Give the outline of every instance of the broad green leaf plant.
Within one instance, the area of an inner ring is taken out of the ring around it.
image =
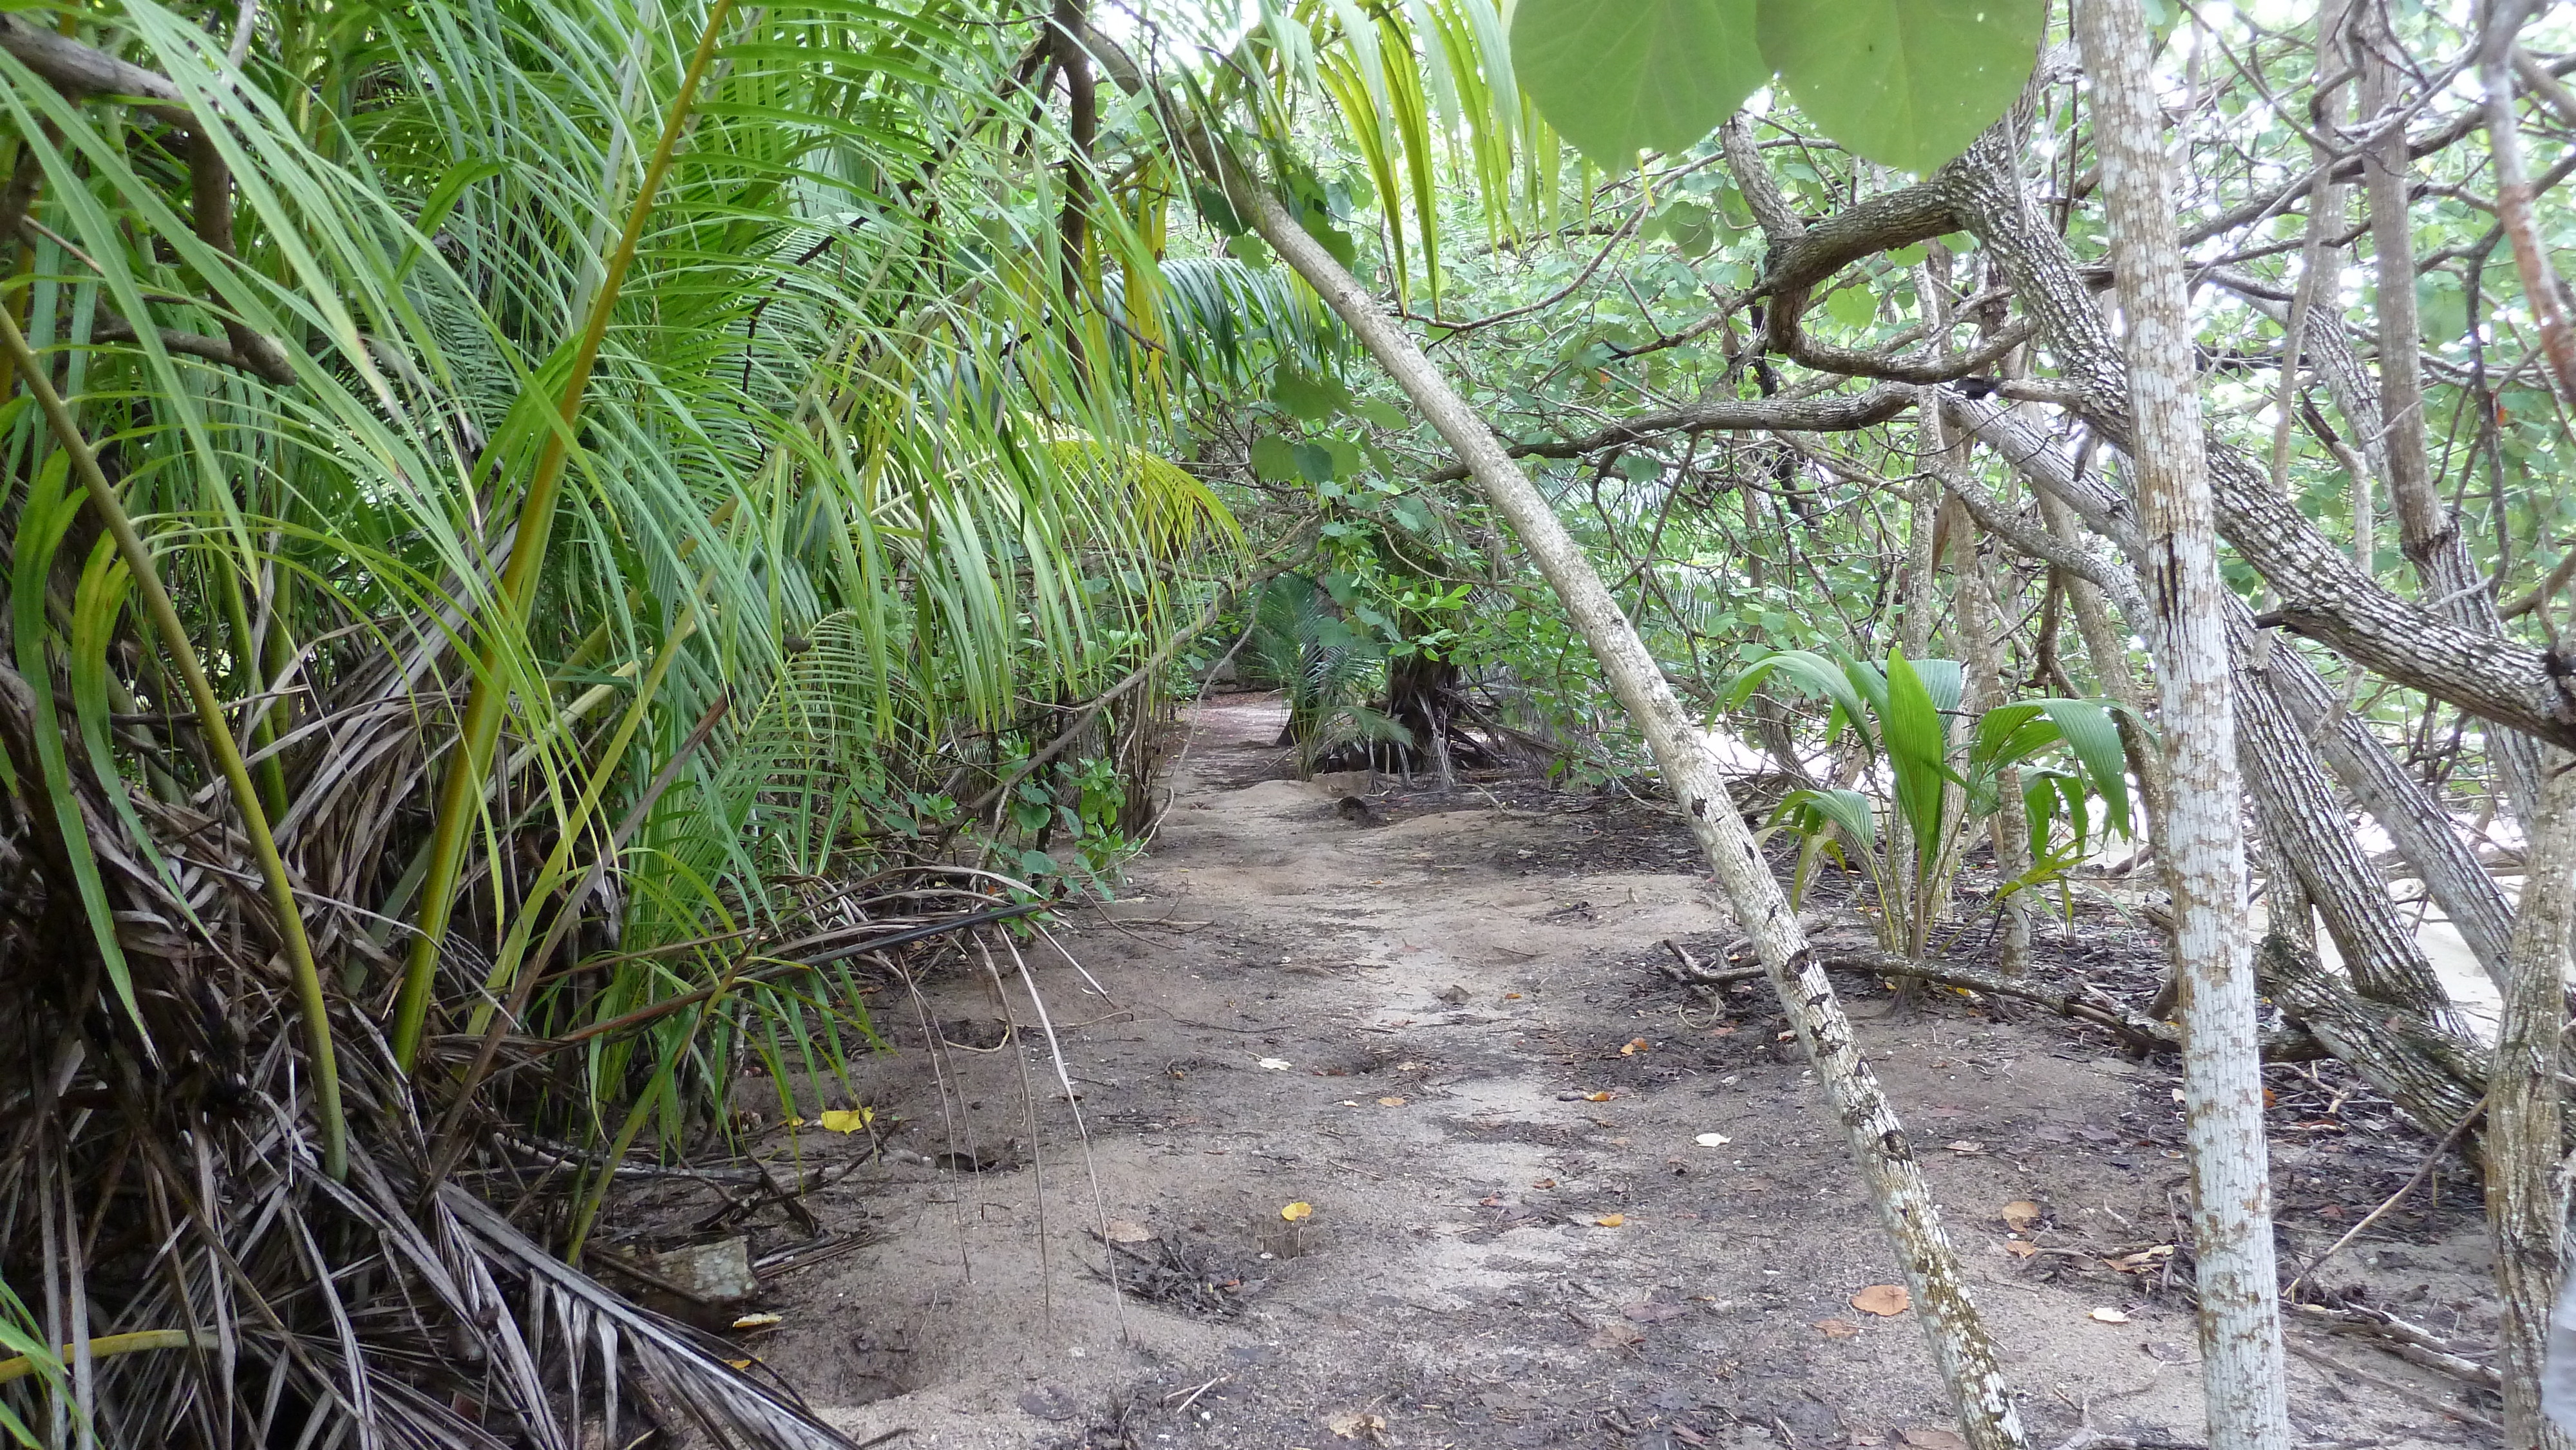
[[[1521,83],[1547,121],[1588,157],[1614,174],[1630,169],[1640,151],[1680,151],[1708,134],[1774,77],[1825,135],[1869,160],[1903,171],[1926,172],[1955,156],[2014,102],[2033,68],[2047,13],[2043,0],[1524,0],[1511,19],[1512,48]]]
[[[1853,731],[1871,789],[1811,788],[1792,791],[1775,810],[1768,829],[1788,829],[1869,878],[1882,948],[1916,959],[1930,952],[1976,829],[2000,810],[2007,773],[2018,771],[2029,825],[2029,869],[1996,885],[1993,901],[2059,883],[2109,835],[2130,833],[2126,753],[2108,701],[2055,697],[2013,702],[1965,718],[1961,666],[1947,659],[1908,660],[1899,648],[1883,664],[1798,649],[1765,652],[1734,677],[1725,695],[1732,708],[1768,683],[1824,699],[1830,706],[1828,736]],[[1792,900],[1803,898],[1813,850],[1804,853]],[[2068,763],[2062,767],[2036,763],[2054,751]]]

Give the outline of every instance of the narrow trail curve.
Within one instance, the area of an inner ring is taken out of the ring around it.
[[[1730,933],[1679,824],[1573,797],[1515,794],[1548,809],[1511,810],[1475,790],[1413,800],[1378,827],[1343,820],[1335,786],[1282,779],[1276,702],[1250,695],[1203,706],[1163,828],[1118,905],[1059,934],[1089,977],[1040,944],[1029,959],[1080,1101],[1087,1153],[1010,962],[1008,1002],[974,968],[950,967],[915,1000],[871,1003],[893,1048],[799,1095],[798,1112],[865,1102],[903,1151],[808,1200],[827,1231],[866,1230],[869,1246],[769,1286],[783,1323],[747,1345],[859,1440],[903,1428],[910,1447],[1618,1446],[1951,1444],[1901,1436],[1941,1425],[1939,1387],[1911,1315],[1863,1313],[1852,1296],[1896,1277],[1811,1080],[1763,997],[1748,995],[1719,1023],[1652,969],[1666,937],[1712,954]],[[2198,1394],[2188,1302],[2101,1259],[2170,1242],[2184,1176],[2169,1074],[2072,1038],[2065,1024],[1998,1022],[1943,1006],[1908,1024],[1865,1023],[1865,1042],[1929,1164],[2038,1436],[2063,1438],[2083,1405],[2105,1433],[2196,1439]],[[2373,1434],[2385,1445],[2457,1443],[2441,1415],[2347,1398],[2300,1363],[2293,1390],[2318,1434]],[[2045,1208],[2036,1254],[2009,1253],[2001,1206],[2025,1198]],[[2474,1282],[2475,1264],[2436,1244],[2415,1275]],[[1119,1303],[1100,1276],[1105,1219],[1132,1291]],[[855,1151],[855,1141],[806,1132],[795,1145],[810,1159]],[[740,1101],[778,1116],[775,1085],[755,1078]]]

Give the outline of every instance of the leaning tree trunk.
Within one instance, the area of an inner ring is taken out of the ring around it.
[[[2095,128],[2119,299],[2125,320],[2145,568],[2157,621],[2159,704],[2171,802],[2162,855],[2176,919],[2187,1129],[2191,1154],[2206,1406],[2212,1450],[2285,1450],[2289,1442],[2262,1109],[2256,993],[2245,946],[2241,836],[2225,606],[2233,601],[2217,572],[2215,519],[2196,392],[2194,336],[2187,308],[2163,120],[2150,72],[2148,35],[2138,0],[2082,0],[2076,7],[2077,39],[2094,86]]]
[[[2416,934],[2402,918],[2380,874],[2373,869],[2352,830],[2312,744],[2291,723],[2273,688],[2273,667],[2292,647],[2258,631],[2244,607],[2230,600],[2221,617],[2231,637],[2240,764],[2267,835],[2276,845],[2303,915],[2312,906],[2322,917],[2359,995],[2413,1011],[2457,1036],[2462,1030],[2454,1008]],[[2312,941],[2313,931],[2274,915],[2275,928]]]
[[[2303,1028],[2336,1058],[2354,1069],[2425,1135],[2439,1140],[2457,1130],[2477,1106],[2491,1071],[2489,1056],[2474,1044],[2445,1033],[2409,1012],[2359,997],[2341,978],[2279,934],[2271,934],[2257,947],[2260,986],[2287,1019]]]
[[[1953,517],[1948,530],[1955,557],[1956,628],[1965,676],[1964,728],[1971,731],[1983,712],[2009,702],[2000,604],[1985,560],[1978,546],[1981,531],[1964,503],[1953,500],[1946,505]],[[2009,768],[1999,774],[1997,807],[1989,823],[1989,838],[1998,889],[2029,870],[2029,830],[2019,770]],[[2031,935],[2028,896],[2018,891],[2000,901],[2002,916],[1997,963],[2004,976],[2019,976],[2029,971]]]
[[[1908,1137],[1858,1050],[1840,1000],[1733,804],[1713,739],[1694,724],[1631,624],[1569,533],[1493,432],[1365,288],[1293,219],[1272,193],[1222,158],[1202,129],[1178,119],[1183,144],[1200,170],[1224,188],[1231,204],[1347,325],[1462,460],[1470,476],[1514,529],[1580,629],[1622,705],[1646,738],[1666,783],[1680,801],[1739,922],[1750,938],[1835,1110],[1898,1260],[1972,1450],[2015,1450],[2027,1443],[1996,1355]]]
[[[2505,1444],[2512,1450],[2572,1450],[2576,1439],[2542,1413],[2540,1385],[2549,1334],[2550,1307],[2558,1289],[2565,1236],[2566,1199],[2556,1180],[2563,1125],[2558,1081],[2571,922],[2576,916],[2576,770],[2561,759],[2559,772],[2544,781],[2529,843],[2528,873],[2512,937],[2513,980],[2506,996],[2490,1080],[2485,1167],[2501,1312],[2499,1365],[2504,1389]]]
[[[2324,690],[2296,653],[2256,629],[2251,613],[2232,598],[2223,605],[2231,644],[2239,767],[2271,844],[2288,864],[2280,878],[2320,912],[2362,996],[2400,1006],[2456,1036],[2456,1014],[2421,948],[2345,821],[2308,734],[2292,725],[2274,684],[2297,679]],[[2127,503],[2102,483],[2078,477],[2062,458],[2022,438],[2008,420],[1958,407],[1953,412],[2017,462],[2045,502],[2095,518],[2135,557],[2145,557],[2145,546],[2123,522]],[[2151,629],[2152,613],[2137,585],[2055,534],[2043,535],[2014,524],[1972,481],[1952,473],[1944,481],[1981,521],[2013,538],[2016,546],[2065,570],[2071,581],[2095,582],[2111,593],[2135,630]],[[2275,923],[2311,952],[2304,903]],[[2160,1016],[2171,1010],[2171,982],[2150,1014]],[[2103,635],[2112,633],[2107,616],[2097,626]]]
[[[2395,842],[2401,855],[2423,875],[2429,897],[2451,919],[2499,989],[2509,980],[2505,964],[2511,912],[2498,887],[2451,827],[2447,812],[2370,731],[2360,718],[2341,707],[2329,686],[2294,649],[2274,649],[2265,671],[2298,735],[2312,742],[2335,776]],[[2063,506],[2134,559],[2140,557],[2130,501],[2089,473],[2081,476],[2037,432],[2001,408],[1950,394],[1940,400],[1945,413],[2013,463],[2046,500]]]
[[[2099,586],[2070,571],[2066,578],[2066,598],[2101,692],[2143,716],[2144,698],[2132,672],[2126,631],[2113,628]],[[2152,747],[2151,738],[2126,711],[2117,720],[2125,748],[2138,779],[2142,826],[2134,829],[2141,840],[2153,844],[2167,809],[2167,793],[2161,758]],[[2073,548],[2083,547],[2073,510],[2049,492],[2035,487],[2041,518],[2050,535]]]
[[[2545,651],[2460,625],[2419,603],[2403,599],[2366,574],[2269,483],[2268,472],[2237,450],[2212,443],[2206,461],[2215,487],[2219,524],[2236,551],[2280,594],[2283,603],[2268,621],[2326,645],[2390,681],[2421,690],[2492,723],[2510,726],[2576,750],[2576,705]],[[1921,188],[1894,194],[1923,213],[1915,227],[1964,229],[1984,243],[2018,302],[2038,320],[2058,365],[2060,398],[2105,442],[2125,450],[2133,444],[2132,408],[2121,355],[2064,238],[2042,224],[2014,167],[2014,139],[1998,127]],[[1966,401],[1948,393],[1944,407]]]
[[[2412,223],[2409,137],[2403,125],[2393,123],[2399,111],[2406,53],[2381,7],[2369,6],[2361,14],[2360,89],[2364,124],[2384,127],[2364,148],[2364,177],[2379,284],[2375,308],[2379,321],[2379,399],[2391,501],[2404,553],[2413,565],[2429,606],[2467,629],[2488,636],[2502,633],[2492,589],[2469,558],[2457,516],[2442,500],[2430,455],[2422,376]],[[2489,729],[2484,736],[2496,794],[2514,820],[2532,828],[2538,788],[2538,742],[2512,729]]]

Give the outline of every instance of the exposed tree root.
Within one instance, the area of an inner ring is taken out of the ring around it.
[[[2178,1049],[2178,1035],[2172,1024],[2149,1016],[2088,985],[2073,991],[2057,991],[2032,981],[2009,977],[1951,961],[1913,960],[1889,952],[1836,953],[1819,959],[1825,968],[1916,981],[2035,1004],[2061,1016],[2101,1027],[2117,1035],[2125,1046],[2139,1053]],[[1710,988],[1761,979],[1760,968],[1708,969],[1673,946],[1680,964],[1659,964],[1667,976],[1694,987]],[[2320,1041],[2303,1031],[2269,1033],[2264,1042],[2265,1061],[2307,1061],[2330,1055]]]

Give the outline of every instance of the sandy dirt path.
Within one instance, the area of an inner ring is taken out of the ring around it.
[[[1337,815],[1334,788],[1283,779],[1273,701],[1233,696],[1201,709],[1165,824],[1115,907],[1057,934],[1084,971],[1038,942],[1028,960],[1082,1113],[1078,1129],[1029,998],[1006,956],[999,993],[970,961],[871,1000],[893,1048],[805,1097],[804,1110],[869,1105],[897,1150],[809,1200],[825,1229],[866,1232],[868,1246],[767,1286],[780,1325],[743,1342],[859,1440],[903,1430],[902,1447],[1624,1446],[1953,1446],[1916,1320],[1865,1292],[1897,1277],[1828,1116],[1764,991],[1713,1014],[1653,969],[1669,938],[1708,958],[1727,948],[1726,915],[1679,826],[1643,808],[1531,791],[1399,799],[1376,827]],[[1927,1162],[2040,1444],[2056,1445],[2081,1424],[2151,1444],[2200,1438],[2189,1302],[2167,1284],[2186,1194],[2172,1076],[2054,1020],[2003,1021],[1954,1000],[1903,1023],[1866,1022],[1862,1037]],[[2302,1333],[2299,1341],[2388,1384],[2294,1359],[2294,1403],[2305,1440],[2345,1445],[2472,1444],[2459,1387],[2373,1350]],[[2411,1136],[2322,1129],[2283,1135],[2284,1253],[2312,1253],[2421,1157]],[[2449,1205],[2337,1262],[2419,1320],[2474,1333],[2484,1289],[2473,1215]],[[2146,940],[2113,920],[2042,932],[2042,955],[2099,956]],[[805,1131],[795,1151],[826,1160],[861,1143]],[[1101,1275],[1104,1224],[1131,1291],[1115,1299]],[[2015,1239],[2005,1206],[2021,1202],[2043,1213]],[[804,1235],[783,1221],[755,1236],[754,1250]]]

